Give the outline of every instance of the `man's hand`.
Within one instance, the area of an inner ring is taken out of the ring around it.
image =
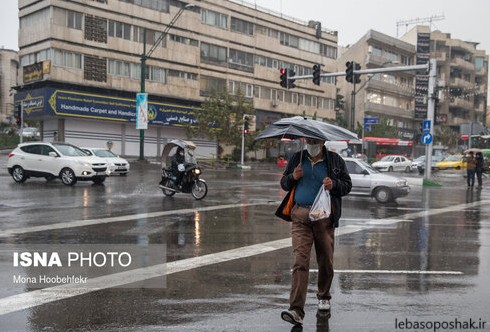
[[[323,180],[323,184],[325,188],[325,189],[330,190],[333,188],[333,182],[331,178],[327,177],[326,176]]]
[[[303,171],[301,167],[302,166],[298,166],[294,169],[293,174],[294,181],[295,180],[299,180],[302,176],[303,178]]]

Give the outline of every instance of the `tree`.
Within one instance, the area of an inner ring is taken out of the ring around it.
[[[398,129],[392,125],[390,124],[388,119],[384,117],[381,117],[380,120],[379,124],[371,125],[371,129],[369,132],[365,132],[364,136],[374,137],[389,138],[395,138],[399,136]],[[357,131],[359,135],[359,129],[362,133],[362,124],[358,123],[357,124],[357,128],[356,133]]]
[[[453,131],[449,126],[445,124],[441,124],[436,128],[435,141],[440,144],[446,146],[451,149],[452,148],[456,149],[457,148],[458,140],[459,139],[458,134]]]
[[[213,94],[203,102],[201,111],[196,113],[197,126],[187,126],[187,136],[192,137],[199,136],[208,138],[216,141],[217,145],[217,150],[216,155],[219,160],[221,153],[220,144],[231,144],[237,146],[241,145],[241,133],[243,122],[243,114],[254,114],[255,112],[251,104],[250,104],[239,90],[236,96],[232,96],[226,91],[212,93]]]

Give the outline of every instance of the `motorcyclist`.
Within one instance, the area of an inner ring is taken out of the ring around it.
[[[184,164],[185,160],[185,153],[183,148],[179,147],[178,146],[176,153],[172,156],[171,161],[171,171],[172,173],[176,178],[175,184],[180,188],[182,187],[182,183],[181,183],[185,172],[185,168]]]

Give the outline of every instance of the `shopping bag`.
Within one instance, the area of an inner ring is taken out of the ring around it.
[[[331,210],[331,203],[329,191],[322,185],[319,190],[312,206],[309,213],[309,217],[310,221],[314,221],[325,220],[330,216]]]

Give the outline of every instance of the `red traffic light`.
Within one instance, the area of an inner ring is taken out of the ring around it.
[[[287,73],[287,70],[285,68],[281,68],[280,70],[280,74],[283,75]]]

